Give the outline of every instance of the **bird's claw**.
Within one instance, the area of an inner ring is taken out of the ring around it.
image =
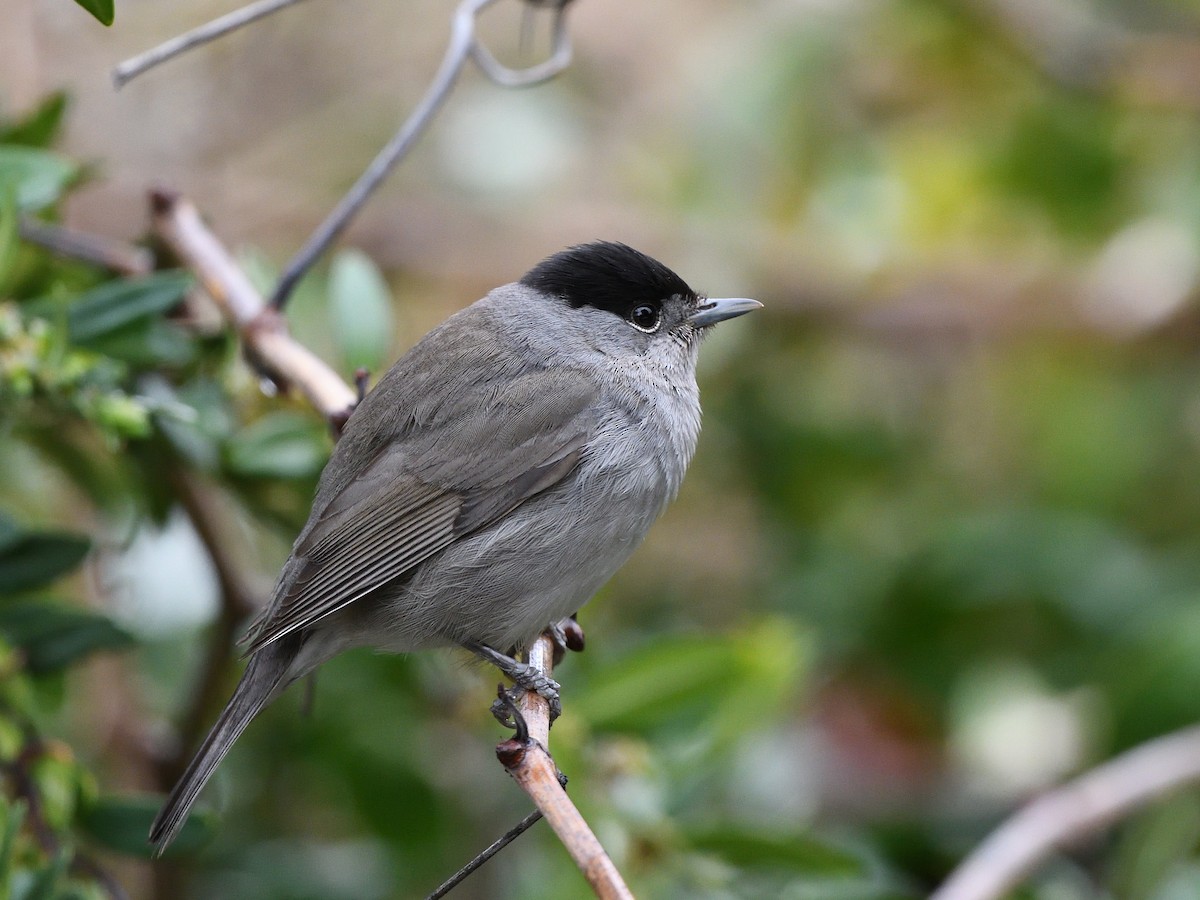
[[[508,702],[498,699],[491,706],[492,715],[503,725],[508,728],[515,728],[512,713],[512,706],[526,692],[536,693],[547,701],[552,722],[561,715],[562,709],[559,684],[526,664],[520,666],[509,673],[515,682],[514,686],[506,691]]]

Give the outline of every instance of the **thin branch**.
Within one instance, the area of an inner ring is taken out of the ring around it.
[[[1193,726],[1143,744],[1034,800],[1000,826],[960,864],[929,900],[992,900],[1005,896],[1056,851],[1172,792],[1200,779],[1200,726]]]
[[[517,735],[497,745],[497,757],[546,818],[600,900],[632,900],[632,895],[615,866],[560,783],[558,771],[547,749],[551,717],[549,703],[535,692],[525,692],[514,706],[514,717],[517,721]],[[533,669],[549,678],[553,671],[554,641],[545,634],[534,643],[527,661]]]
[[[393,169],[408,153],[445,102],[469,59],[474,59],[486,76],[499,85],[508,87],[529,86],[549,79],[567,67],[571,58],[571,47],[564,19],[567,0],[555,3],[552,53],[548,61],[523,69],[511,69],[499,63],[477,39],[476,22],[479,14],[498,0],[462,0],[454,16],[450,41],[438,72],[417,107],[285,268],[271,299],[271,307],[281,311],[300,279],[340,234]]]
[[[225,683],[233,657],[237,629],[242,620],[254,610],[253,593],[244,580],[222,537],[222,522],[209,494],[196,483],[192,475],[180,468],[170,467],[168,475],[175,495],[190,521],[208,555],[216,574],[220,595],[219,613],[192,696],[180,721],[178,750],[159,764],[160,782],[166,790],[177,780],[202,734],[211,711],[225,694]]]
[[[293,383],[338,432],[357,402],[357,393],[317,356],[290,336],[283,319],[266,305],[262,297],[227,251],[205,225],[191,203],[167,191],[154,191],[151,196],[154,226],[158,234],[199,278],[203,286],[240,335],[248,361],[262,374],[283,387]]]
[[[137,56],[123,62],[114,69],[112,75],[115,87],[119,89],[135,77],[156,66],[194,48],[202,45],[295,3],[300,0],[260,0],[169,40]]]
[[[440,900],[510,843],[543,818],[541,810],[534,810],[515,826],[482,851],[474,858],[440,885],[437,889],[427,896],[426,900]]]
[[[22,217],[18,225],[20,238],[60,256],[78,260],[101,267],[120,275],[137,276],[148,274],[154,268],[154,256],[149,250],[104,236],[76,230],[36,220],[29,217]]]

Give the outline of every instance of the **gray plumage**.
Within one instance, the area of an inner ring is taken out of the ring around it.
[[[150,838],[160,851],[174,838],[201,789],[250,720],[282,690],[343,650],[364,645],[396,653],[447,645],[485,645],[507,654],[526,646],[548,625],[576,612],[627,559],[677,491],[694,450],[701,419],[694,365],[701,336],[713,322],[757,308],[755,301],[705,301],[667,268],[622,244],[597,243],[570,249],[546,260],[517,283],[499,288],[434,329],[393,366],[353,413],[320,479],[310,518],[297,540],[269,603],[246,637],[250,661],[234,695],[154,823]]]

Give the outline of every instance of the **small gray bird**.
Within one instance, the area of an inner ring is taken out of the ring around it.
[[[455,644],[496,665],[518,684],[557,701],[557,685],[512,658],[549,626],[576,612],[628,558],[680,487],[701,427],[695,360],[701,339],[715,323],[762,307],[750,299],[710,299],[699,295],[666,266],[621,243],[597,242],[564,250],[535,266],[518,282],[498,288],[435,328],[393,366],[355,410],[321,477],[311,514],[286,563],[270,601],[245,638],[249,662],[236,690],[152,825],[150,840],[160,852],[174,839],[203,786],[249,722],[285,688],[343,650],[364,645],[395,653]]]

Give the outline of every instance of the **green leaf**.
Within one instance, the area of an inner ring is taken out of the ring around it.
[[[2,835],[0,835],[0,876],[6,881],[11,870],[15,846],[21,827],[25,820],[27,812],[26,802],[22,800],[10,800],[6,798],[0,798],[3,817]]]
[[[90,548],[90,542],[86,537],[64,532],[24,532],[0,516],[0,596],[34,588],[51,582],[78,566]]]
[[[0,147],[0,191],[14,192],[19,209],[29,211],[38,210],[55,202],[78,173],[77,166],[59,155],[37,148],[6,145]]]
[[[56,603],[28,601],[0,607],[0,634],[23,651],[28,669],[36,675],[61,669],[96,651],[125,649],[134,643],[134,638],[105,616]]]
[[[106,356],[143,368],[165,365],[179,367],[187,364],[195,358],[197,345],[187,331],[171,322],[154,319],[143,319],[81,343],[81,345]]]
[[[725,742],[769,715],[798,688],[811,650],[809,638],[784,619],[772,618],[745,632],[713,636],[690,636],[658,641],[613,664],[591,672],[572,700],[584,718],[598,729],[642,731],[680,725],[693,730],[701,723],[710,740]]]
[[[111,850],[128,855],[150,858],[153,851],[148,842],[150,827],[162,804],[163,798],[155,795],[132,794],[102,796],[84,810],[78,820],[80,827],[93,839]],[[194,852],[210,841],[215,831],[217,817],[210,810],[194,809],[173,843],[166,851],[167,856],[185,855]]]
[[[106,26],[111,26],[114,20],[114,5],[113,0],[76,0],[77,4],[93,15],[100,23]]]
[[[777,868],[793,870],[811,876],[848,878],[868,875],[868,867],[861,858],[841,848],[806,834],[780,834],[776,832],[759,832],[732,826],[728,827],[685,829],[685,837],[694,849],[718,855],[727,862],[742,868]]]
[[[0,297],[5,295],[7,286],[16,264],[19,246],[18,239],[19,212],[15,192],[10,188],[0,190]]]
[[[366,254],[355,250],[348,250],[339,254],[333,262],[330,280],[329,310],[331,327],[346,366],[352,370],[361,367],[371,370],[378,370],[390,346],[394,329],[393,304],[387,284],[376,266]]]
[[[119,280],[105,283],[81,296],[68,308],[67,319],[70,340],[79,345],[88,346],[103,337],[135,323],[163,313],[178,304],[193,282],[191,276],[178,272],[164,272],[140,278]]]
[[[23,118],[0,127],[0,144],[15,144],[30,147],[45,148],[54,143],[60,133],[64,114],[67,106],[68,98],[64,92],[55,92],[47,97],[40,105]]]
[[[328,457],[328,437],[323,426],[309,417],[287,412],[269,414],[236,434],[224,444],[225,469],[237,475],[254,478],[296,478],[310,476],[320,471]]]

